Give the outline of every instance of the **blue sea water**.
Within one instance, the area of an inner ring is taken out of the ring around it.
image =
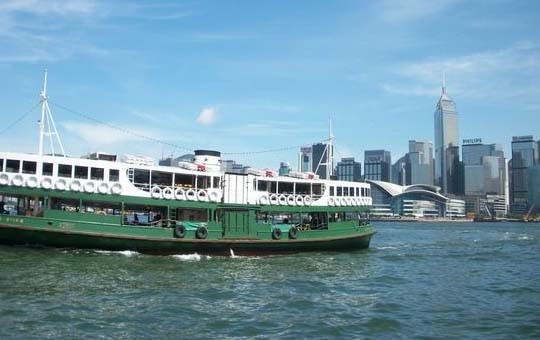
[[[457,339],[540,339],[540,224],[496,223],[374,223],[378,231],[368,250],[345,253],[312,253],[283,256],[226,258],[194,255],[159,257],[130,252],[44,249],[0,246],[0,339],[72,339],[193,338],[296,339],[300,338],[385,339],[434,338]]]

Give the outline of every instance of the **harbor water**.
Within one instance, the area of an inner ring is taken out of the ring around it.
[[[152,256],[131,252],[44,249],[0,246],[0,339],[149,338],[255,338],[296,339],[300,338],[387,339],[430,338],[463,339],[540,339],[540,223],[388,223],[376,222],[377,232],[368,250],[345,253],[316,253],[263,257],[208,257],[195,254],[182,256]]]

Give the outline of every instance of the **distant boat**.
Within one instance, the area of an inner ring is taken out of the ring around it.
[[[342,251],[367,248],[375,232],[366,218],[372,202],[369,184],[363,183],[318,179],[314,174],[286,176],[277,176],[274,171],[259,171],[247,170],[241,173],[222,171],[220,153],[212,150],[196,150],[191,162],[170,166],[155,166],[149,159],[132,156],[120,158],[110,154],[96,153],[80,158],[66,157],[58,154],[44,155],[42,151],[43,136],[57,135],[47,102],[44,84],[39,154],[29,154],[0,152],[0,244],[25,245],[113,250],[129,250],[154,254],[184,254],[188,253],[234,255],[277,254],[310,251]],[[52,130],[44,131],[44,121],[52,121]]]

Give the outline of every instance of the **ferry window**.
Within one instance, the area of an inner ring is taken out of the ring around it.
[[[182,187],[191,188],[195,186],[195,176],[191,175],[176,173],[174,177],[174,183],[176,187]]]
[[[277,193],[277,181],[270,181],[270,191],[268,192],[273,193]]]
[[[334,186],[331,186],[330,189],[330,196],[334,196],[335,192]]]
[[[20,160],[13,160],[7,159],[6,162],[6,172],[18,173],[20,169]]]
[[[220,177],[215,176],[217,177],[213,177],[213,188],[218,189],[220,188]]]
[[[337,196],[342,196],[342,188],[341,187],[337,187]]]
[[[4,171],[3,166],[4,160],[2,159],[0,159],[0,172]]]
[[[121,215],[121,207],[120,203],[99,202],[93,201],[82,201],[82,207],[81,211],[87,213],[91,213],[101,215]]]
[[[168,172],[156,171],[152,171],[151,174],[151,181],[152,185],[165,186],[172,186],[173,182],[173,174]]]
[[[209,187],[210,187],[210,177],[208,176],[197,176],[197,188],[200,189],[205,189]]]
[[[104,178],[104,169],[102,168],[96,168],[92,167],[90,172],[90,176],[92,180],[103,180]]]
[[[61,177],[71,177],[72,173],[72,165],[60,164],[58,166],[58,176]]]
[[[134,178],[133,182],[136,184],[149,184],[150,182],[150,171],[148,170],[134,169]]]
[[[47,176],[52,176],[53,174],[53,163],[43,163],[42,175]]]
[[[317,196],[321,196],[323,191],[323,188],[322,184],[313,184],[312,190],[313,188],[313,190],[312,194]]]
[[[77,199],[70,199],[58,198],[55,197],[51,198],[51,208],[57,210],[61,210],[73,212],[79,212],[80,208],[79,203],[80,205],[80,201]]]
[[[267,181],[258,180],[257,183],[258,187],[258,191],[267,191],[269,186],[269,182]]]
[[[109,172],[109,181],[116,182],[120,181],[119,180],[119,170],[115,169],[110,169]]]
[[[288,182],[279,182],[278,191],[279,194],[293,194],[294,192],[294,183]]]
[[[349,196],[349,188],[347,187],[343,187],[343,196]]]
[[[357,197],[360,196],[359,189],[361,188],[356,188],[356,195]]]
[[[308,183],[296,183],[295,193],[301,195],[310,195],[310,184]]]
[[[176,215],[178,221],[202,222],[208,222],[208,210],[206,209],[196,209],[188,208],[190,209],[183,208],[179,208]]]
[[[32,161],[23,161],[22,173],[27,174],[36,174],[37,163]]]
[[[84,179],[88,179],[88,167],[79,166],[75,166],[75,171],[74,176],[75,178]]]

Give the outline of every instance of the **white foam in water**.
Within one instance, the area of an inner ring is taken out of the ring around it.
[[[198,261],[211,259],[211,257],[209,256],[204,255],[200,255],[196,253],[192,254],[180,255],[172,255],[173,258],[184,261]]]
[[[128,257],[139,255],[139,253],[135,251],[126,250],[124,251],[113,251],[99,250],[95,250],[93,251],[100,254],[115,255],[115,254],[122,255]]]

